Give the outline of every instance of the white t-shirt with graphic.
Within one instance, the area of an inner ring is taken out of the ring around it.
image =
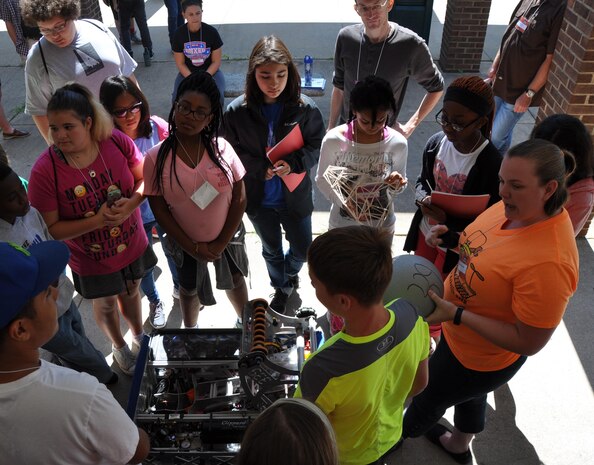
[[[25,112],[30,115],[46,115],[47,107],[49,101],[54,92],[68,82],[73,81],[85,86],[98,98],[100,86],[106,77],[121,74],[129,76],[133,73],[137,65],[111,32],[101,22],[86,19],[74,21],[76,32],[73,42],[65,47],[59,47],[50,43],[43,37],[30,50],[25,67],[26,100],[25,107]]]
[[[406,167],[408,151],[407,141],[401,134],[391,128],[385,128],[382,142],[370,144],[356,143],[348,137],[348,125],[342,125],[333,129],[327,133],[322,143],[316,181],[321,193],[332,202],[330,213],[329,225],[330,229],[358,224],[346,211],[340,196],[323,175],[329,167],[347,168],[342,175],[344,187],[343,196],[347,194],[351,184],[357,191],[356,197],[358,204],[365,201],[370,203],[377,213],[382,208],[388,211],[383,221],[364,221],[371,226],[394,229],[395,217],[393,203],[393,197],[396,192],[385,185],[377,189],[377,184],[388,176],[391,172],[396,171],[406,178]]]

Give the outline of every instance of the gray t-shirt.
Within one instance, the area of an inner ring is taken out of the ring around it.
[[[444,84],[443,77],[435,65],[425,41],[414,32],[390,21],[391,30],[384,42],[372,43],[363,32],[364,26],[360,24],[353,25],[342,28],[338,35],[335,49],[333,85],[344,91],[344,95],[341,116],[343,121],[348,121],[350,94],[356,82],[374,74],[387,80],[391,85],[396,103],[396,118],[399,113],[406,88],[407,78],[411,77],[428,92],[435,92],[443,90]]]
[[[43,37],[30,50],[25,66],[26,94],[25,112],[30,115],[46,115],[47,105],[53,93],[68,82],[73,81],[85,86],[97,97],[102,83],[106,77],[121,74],[128,76],[134,72],[137,64],[125,50],[110,31],[98,20],[75,20],[76,33],[73,42],[65,47],[59,47],[50,43]]]

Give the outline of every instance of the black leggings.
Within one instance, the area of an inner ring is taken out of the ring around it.
[[[484,430],[487,394],[493,391],[509,381],[526,361],[527,356],[521,356],[511,365],[500,370],[483,372],[465,368],[456,358],[449,348],[445,336],[443,336],[435,352],[429,360],[429,383],[426,389],[414,398],[404,416],[403,429],[403,437],[419,437],[431,429],[451,406],[455,406],[454,423],[455,427],[463,433],[476,434]]]

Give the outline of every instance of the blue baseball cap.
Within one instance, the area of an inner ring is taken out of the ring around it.
[[[47,241],[32,245],[27,250],[13,243],[0,242],[0,329],[6,327],[19,313],[28,301],[40,293],[57,280],[65,268],[70,254],[66,245],[58,241]]]

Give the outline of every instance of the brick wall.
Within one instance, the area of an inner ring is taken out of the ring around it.
[[[87,18],[94,19],[102,21],[102,16],[99,3],[99,0],[80,0],[81,6],[81,13],[80,18]]]
[[[594,138],[594,3],[590,0],[576,0],[573,5],[568,5],[560,32],[555,54],[548,81],[543,98],[543,102],[537,116],[537,123],[548,116],[557,113],[566,113],[576,116],[583,122]],[[579,235],[585,235],[589,226],[589,221]]]
[[[491,0],[448,0],[444,25],[439,63],[440,67],[447,72],[470,72],[475,73],[479,71],[491,2]]]

